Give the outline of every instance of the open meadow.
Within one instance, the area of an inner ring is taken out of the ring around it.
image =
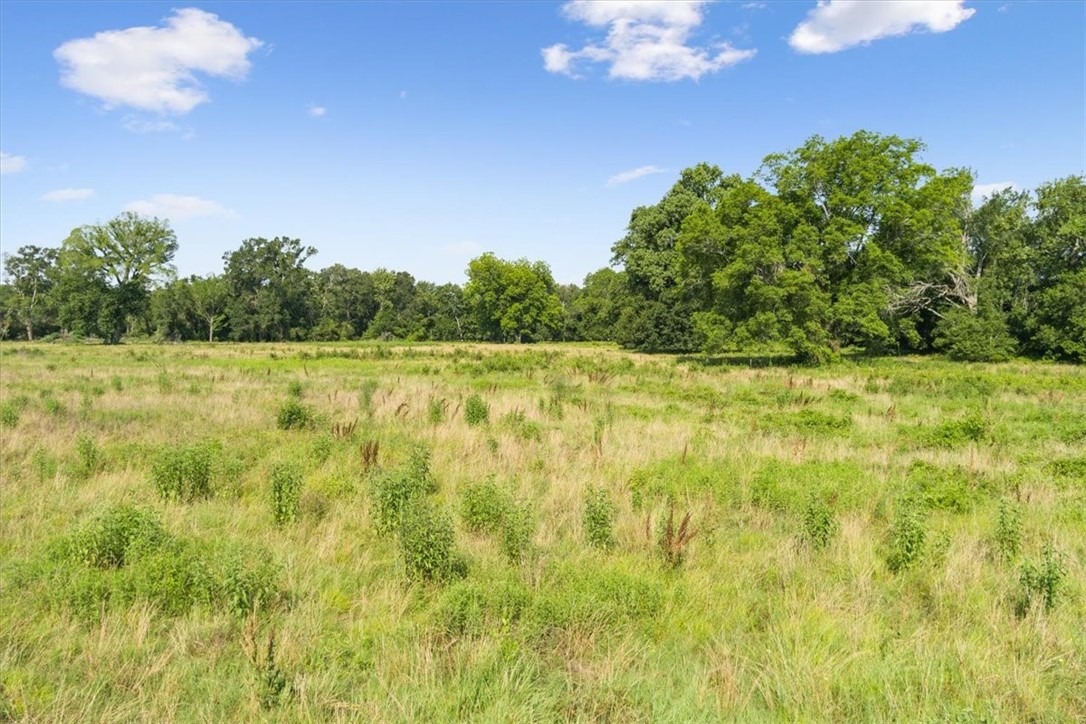
[[[641,355],[593,345],[214,344],[94,346],[4,343],[0,351],[0,521],[0,719],[55,721],[255,720],[712,722],[717,721],[1085,721],[1086,697],[1086,367],[1037,362],[951,363],[936,357],[860,358],[820,368],[765,366],[741,356],[715,359]]]

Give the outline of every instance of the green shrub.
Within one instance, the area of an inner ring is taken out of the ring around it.
[[[317,465],[322,465],[330,458],[334,448],[334,442],[330,434],[321,434],[313,440],[311,451],[312,458]]]
[[[510,495],[491,480],[468,485],[462,493],[460,511],[461,519],[468,530],[478,533],[494,533],[501,529],[506,514],[512,503]]]
[[[1020,571],[1021,594],[1016,607],[1019,616],[1025,615],[1035,600],[1040,600],[1046,612],[1052,609],[1057,603],[1067,572],[1063,554],[1054,550],[1050,543],[1044,548],[1040,562],[1027,561],[1022,564]]]
[[[542,438],[542,428],[539,423],[528,419],[522,410],[514,410],[503,415],[499,423],[501,428],[512,434],[523,441],[540,441]]]
[[[478,394],[473,394],[466,399],[464,414],[466,422],[470,426],[486,425],[489,420],[489,407]]]
[[[908,569],[923,556],[927,534],[926,520],[922,503],[914,497],[908,495],[899,502],[897,513],[889,532],[885,558],[889,569],[895,573]]]
[[[936,447],[951,448],[966,444],[970,442],[982,442],[987,438],[990,428],[988,420],[978,412],[972,412],[959,419],[946,421],[933,428],[921,431],[921,439],[925,444]]]
[[[803,514],[803,525],[801,534],[803,542],[811,548],[817,550],[824,549],[837,534],[839,530],[839,524],[835,518],[832,509],[822,497],[817,495],[811,495]]]
[[[289,398],[300,400],[304,394],[304,384],[299,380],[292,380],[288,383],[287,392]]]
[[[409,463],[373,476],[370,487],[371,509],[375,525],[380,532],[394,532],[399,530],[405,513],[412,503],[437,491],[436,481],[430,473],[428,463],[428,452],[423,448],[416,448]]]
[[[547,572],[528,613],[531,622],[541,635],[556,630],[616,626],[641,619],[650,619],[656,616],[662,608],[664,598],[663,589],[659,579],[640,570],[633,573],[618,565],[601,562],[586,564],[564,563]]]
[[[428,402],[427,411],[427,420],[430,425],[436,426],[443,422],[445,417],[447,402],[443,399],[430,398]]]
[[[56,477],[58,470],[58,465],[56,457],[50,453],[46,448],[39,447],[34,450],[32,457],[32,465],[37,477],[40,482],[51,480]]]
[[[467,563],[463,556],[456,550],[453,524],[446,515],[438,510],[426,499],[418,499],[409,503],[402,516],[399,529],[399,541],[408,577],[414,580],[446,581],[465,576],[467,572]]]
[[[994,310],[985,310],[977,313],[964,308],[957,308],[948,311],[935,327],[934,346],[955,360],[979,362],[996,362],[1008,360],[1014,355],[1017,345],[1013,336],[1009,333],[1005,319],[1001,312]]]
[[[80,477],[87,478],[91,477],[98,472],[101,462],[101,452],[95,440],[86,434],[80,434],[76,441],[76,449],[78,460],[77,470]]]
[[[5,402],[0,405],[0,426],[12,428],[18,425],[20,417],[20,410],[17,405],[11,402]]]
[[[535,522],[531,507],[526,503],[514,503],[509,506],[505,514],[501,530],[501,549],[503,553],[512,564],[518,565],[530,556],[532,548],[532,542],[535,532]]]
[[[960,467],[940,467],[925,461],[912,462],[907,472],[907,477],[911,489],[929,509],[945,510],[957,513],[969,512],[981,495],[977,476]]]
[[[469,579],[458,581],[450,585],[442,594],[435,609],[436,622],[440,630],[449,635],[491,635],[495,630],[519,622],[531,605],[532,597],[530,590],[515,577],[503,576],[491,579],[479,580]]]
[[[582,519],[582,523],[586,540],[592,546],[603,549],[611,549],[614,545],[613,527],[617,509],[605,490],[591,485],[586,491]]]
[[[63,404],[59,402],[56,397],[50,395],[43,397],[43,408],[45,412],[51,416],[58,417],[62,415],[65,411]]]
[[[1018,507],[1006,500],[1001,500],[999,504],[994,541],[996,550],[999,556],[1006,560],[1011,560],[1016,557],[1020,549],[1022,530],[1022,516],[1021,511]]]
[[[108,509],[83,527],[66,542],[65,549],[76,559],[90,566],[101,568],[121,568],[132,558],[143,552],[153,551],[165,542],[166,534],[159,518],[154,512],[126,505],[118,505]]]
[[[121,377],[116,375],[111,378],[110,384],[113,390],[117,392],[123,391],[124,385],[123,381]]]
[[[217,447],[208,441],[194,444],[165,446],[156,453],[151,468],[151,479],[159,494],[165,499],[186,502],[209,498],[212,494],[212,470]]]
[[[271,471],[271,488],[273,515],[276,525],[281,525],[295,521],[298,516],[300,499],[303,483],[302,472],[295,464],[282,463],[274,466]]]
[[[277,417],[277,427],[283,430],[310,428],[314,423],[314,415],[311,409],[292,396],[280,408]]]

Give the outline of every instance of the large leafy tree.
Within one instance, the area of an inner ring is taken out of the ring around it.
[[[525,259],[510,262],[497,258],[492,252],[471,260],[468,269],[468,281],[464,293],[467,304],[472,311],[483,339],[501,342],[535,341],[552,338],[562,327],[564,312],[561,301],[556,293],[554,281],[548,266],[542,262],[530,262]]]
[[[27,339],[31,341],[35,338],[35,329],[46,323],[50,318],[50,293],[56,281],[56,267],[59,256],[57,249],[29,245],[18,248],[15,253],[5,255],[4,262],[7,283],[10,287],[10,298],[8,303],[13,315],[23,327]]]
[[[735,177],[725,177],[718,167],[705,163],[682,171],[679,180],[656,205],[639,207],[632,212],[626,235],[614,244],[612,263],[623,266],[629,291],[629,301],[616,323],[615,338],[625,346],[651,352],[690,350],[695,346],[691,315],[698,309],[695,299],[698,291],[681,282],[680,255],[676,245],[685,219],[699,207],[715,207],[722,189],[735,181]]]
[[[355,339],[362,336],[377,313],[379,306],[372,274],[336,264],[320,271],[315,278],[318,320],[312,338],[323,340]]]
[[[231,335],[235,340],[254,341],[276,341],[303,338],[313,325],[311,300],[313,286],[310,272],[304,266],[304,262],[317,251],[312,247],[304,247],[298,239],[278,237],[273,239],[259,238],[246,239],[238,249],[224,255],[225,267],[223,275],[230,294],[226,309]]]
[[[900,344],[919,347],[930,344],[933,326],[945,305],[962,301],[967,258],[962,241],[972,179],[964,170],[939,173],[917,159],[923,147],[919,141],[863,132],[829,142],[816,136],[792,152],[768,156],[758,174],[748,182],[732,177],[717,185],[715,197],[695,206],[684,220],[678,244],[684,283],[698,301],[701,313],[694,316],[703,342],[709,349],[755,345],[786,343],[798,357],[814,362],[831,359],[844,344],[880,350]]]
[[[173,273],[171,262],[177,249],[176,236],[166,221],[127,212],[103,224],[83,226],[74,230],[64,242],[60,252],[61,278],[58,282],[58,291],[64,291],[65,299],[61,306],[68,319],[83,327],[90,326],[92,311],[96,313],[95,327],[112,343],[119,342],[130,317],[142,311],[146,306],[148,294],[155,283],[169,279]]]
[[[1036,286],[1035,299],[1027,324],[1030,348],[1042,354],[1086,361],[1086,184],[1082,176],[1072,176],[1042,185],[1036,192],[1035,219],[1029,234],[1029,243],[1033,253]]]

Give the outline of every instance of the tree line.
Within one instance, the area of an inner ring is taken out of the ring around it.
[[[171,264],[178,242],[167,221],[126,213],[104,224],[79,227],[57,248],[25,246],[4,257],[5,281],[0,286],[0,337],[34,339],[46,335],[93,335],[111,343],[135,335],[167,340],[253,341],[382,339],[523,342],[550,340],[601,340],[648,352],[788,352],[804,362],[829,362],[847,348],[879,354],[941,350],[960,360],[999,360],[1017,354],[1086,361],[1086,184],[1080,175],[1051,181],[1030,192],[1006,188],[973,205],[973,175],[966,169],[937,170],[922,161],[922,142],[862,131],[833,141],[814,136],[796,150],[768,156],[755,174],[745,178],[705,163],[686,170],[658,203],[633,210],[625,236],[614,243],[612,265],[589,274],[581,285],[558,285],[544,261],[502,260],[488,253],[469,262],[466,285],[432,284],[399,270],[361,271],[338,264],[313,272],[304,265],[317,251],[292,238],[250,238],[224,256],[222,273],[176,279]]]

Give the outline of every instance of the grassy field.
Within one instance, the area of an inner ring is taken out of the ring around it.
[[[919,358],[862,360],[819,369],[749,366],[746,359],[704,361],[629,354],[604,346],[34,346],[0,347],[2,482],[0,561],[0,719],[87,721],[147,720],[582,721],[1084,721],[1086,709],[1086,368],[1022,362],[973,366]]]

